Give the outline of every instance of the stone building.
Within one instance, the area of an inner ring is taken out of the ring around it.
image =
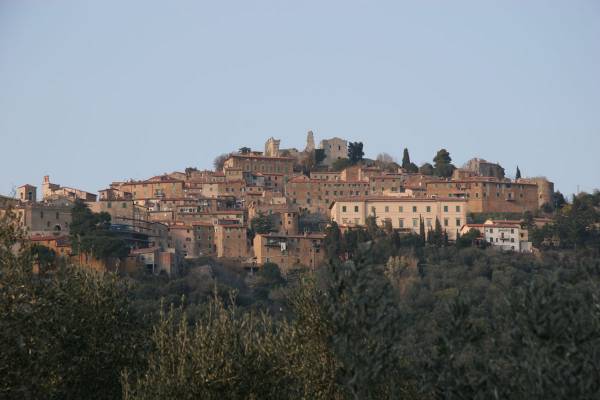
[[[505,169],[497,163],[492,163],[480,158],[474,158],[469,160],[463,168],[474,173],[478,176],[487,177],[492,177],[498,179],[504,179],[505,175]]]
[[[293,175],[293,167],[295,159],[292,157],[267,157],[250,154],[246,155],[236,154],[231,154],[224,164],[224,168],[234,168],[243,170],[244,172],[279,173],[285,177]]]
[[[319,267],[324,263],[325,257],[325,251],[323,248],[323,242],[325,238],[325,234],[318,233],[299,235],[272,234],[257,234],[254,239],[253,247],[257,265],[263,265],[266,263],[276,263],[284,273],[296,268],[307,268],[314,269]]]
[[[280,141],[279,139],[275,139],[273,137],[269,138],[265,144],[265,147],[264,156],[269,157],[280,157]]]
[[[311,179],[302,174],[291,179],[286,185],[285,194],[292,204],[296,205],[300,208],[315,213],[327,214],[329,211],[329,205],[336,199],[348,196],[363,196],[369,194],[369,181],[336,181],[315,179]]]
[[[20,201],[25,202],[33,202],[37,201],[37,187],[32,185],[26,184],[25,185],[19,186],[17,189],[17,197]]]
[[[538,206],[541,207],[546,204],[553,205],[554,203],[554,183],[549,181],[546,177],[534,177],[533,178],[519,179],[516,183],[523,183],[536,184],[538,189],[537,193],[538,197]]]
[[[163,175],[154,177],[147,180],[141,181],[113,182],[109,188],[124,193],[129,193],[132,199],[136,200],[154,198],[181,198],[184,194],[184,181],[176,179]]]
[[[522,213],[526,211],[534,211],[538,209],[538,187],[536,183],[517,182],[481,177],[475,177],[461,180],[434,180],[426,182],[427,196],[433,196],[459,198],[465,199],[468,204],[468,211],[472,213]]]
[[[417,198],[393,196],[364,196],[356,198],[345,198],[335,201],[331,206],[331,219],[342,227],[365,226],[367,217],[374,216],[378,225],[385,226],[387,220],[394,229],[406,230],[419,233],[421,218],[424,223],[426,231],[434,229],[436,219],[440,221],[441,227],[447,232],[449,240],[455,240],[458,232],[466,221],[467,203],[464,199],[454,198]]]
[[[95,202],[97,199],[97,195],[92,193],[87,192],[83,190],[68,187],[64,187],[58,184],[51,183],[48,174],[44,178],[42,186],[42,192],[43,200],[51,200],[65,198],[73,201],[78,199],[82,200],[86,202]]]
[[[322,163],[325,165],[332,165],[336,160],[348,157],[348,145],[346,140],[336,137],[329,139],[325,139],[321,141],[319,147],[324,150],[325,155],[325,159]]]
[[[217,221],[214,227],[215,233],[214,237],[215,247],[215,253],[218,258],[228,258],[243,259],[248,257],[247,232],[246,226],[241,224],[236,220],[228,220],[222,219]]]
[[[307,133],[307,137],[305,150],[304,151],[308,153],[313,151],[314,149],[315,151],[315,146],[314,135],[312,130],[309,130]]]
[[[68,235],[71,221],[71,211],[74,204],[69,200],[64,199],[60,200],[54,200],[43,202],[27,202],[18,204],[14,207],[14,211],[19,219],[21,225],[27,229],[27,233],[29,237],[55,235]]]

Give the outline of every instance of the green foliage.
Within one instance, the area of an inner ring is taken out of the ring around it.
[[[353,165],[357,163],[363,159],[364,155],[363,147],[363,143],[361,142],[350,142],[348,146],[348,158],[351,164]]]
[[[419,168],[418,172],[424,175],[425,175],[429,176],[434,175],[434,167],[429,163],[424,163]]]
[[[419,169],[417,165],[412,162],[411,163],[409,152],[407,148],[405,148],[403,152],[402,164],[401,166],[406,172],[410,173],[414,173],[419,172]]]
[[[570,249],[585,248],[600,250],[600,192],[596,191],[592,194],[582,193],[573,197],[572,203],[564,205],[556,212],[553,222],[541,228],[532,229],[532,241],[536,246],[556,244],[562,248]]]
[[[272,217],[261,212],[259,212],[258,215],[252,218],[250,225],[252,230],[256,233],[261,234],[266,234],[274,231],[274,225]]]
[[[437,153],[433,159],[434,165],[434,174],[440,177],[447,178],[452,176],[453,172],[456,168],[451,162],[452,160],[449,153],[446,149],[440,149]]]
[[[456,246],[459,248],[466,248],[475,245],[476,241],[482,236],[481,232],[477,229],[470,229],[467,233],[458,237],[456,241]]]
[[[0,397],[11,399],[57,399],[61,398],[114,399],[121,393],[120,372],[123,368],[137,368],[142,361],[145,348],[145,339],[141,334],[143,325],[129,300],[127,285],[112,274],[98,275],[73,267],[61,267],[51,273],[42,268],[39,274],[32,273],[33,250],[24,243],[18,251],[11,245],[19,241],[19,234],[7,228],[3,221],[0,225],[0,374]],[[11,246],[13,251],[4,251]]]
[[[34,244],[30,248],[33,258],[38,265],[40,269],[46,271],[55,266],[57,260],[57,256],[54,250],[42,245]]]
[[[100,259],[106,259],[112,257],[121,258],[125,257],[129,253],[129,249],[125,241],[117,235],[117,233],[110,230],[110,224],[111,218],[109,214],[105,212],[97,213],[92,212],[86,204],[82,200],[77,200],[72,210],[72,221],[70,227],[70,232],[71,244],[74,252],[82,251],[91,254]]]
[[[347,158],[341,158],[334,161],[331,166],[332,171],[341,171],[352,165],[352,162]]]
[[[249,398],[262,399],[276,398],[280,390],[290,390],[291,380],[281,359],[286,355],[285,347],[290,338],[285,328],[278,326],[265,314],[239,313],[235,306],[227,307],[216,295],[209,301],[197,322],[194,326],[189,326],[186,316],[172,308],[168,313],[163,313],[152,335],[153,349],[149,356],[147,369],[141,374],[125,375],[124,399],[245,399]]]
[[[515,179],[520,179],[521,177],[521,172],[518,166],[517,167],[515,177]]]

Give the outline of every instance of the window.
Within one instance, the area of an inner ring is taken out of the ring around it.
[[[414,227],[418,227],[418,219],[414,218],[412,221],[413,228]]]
[[[461,219],[457,218],[456,221],[456,226],[459,227],[461,226]]]
[[[431,212],[431,206],[427,206],[426,208],[426,212],[429,213]]]
[[[122,208],[127,208],[127,203],[123,202],[125,203],[122,203]]]
[[[446,204],[443,209],[445,211],[443,212],[448,212],[448,207]]]
[[[107,208],[111,208],[112,207],[112,203],[111,202],[107,202]]]
[[[399,212],[403,212],[403,206],[399,206]]]
[[[43,220],[44,216],[44,212],[42,211],[40,211],[40,218],[42,218]]]
[[[354,206],[354,212],[358,212],[359,211],[359,207],[358,206]]]
[[[448,218],[445,218],[444,221],[444,225],[446,228],[449,224],[449,222]]]
[[[413,206],[412,209],[412,210],[415,214],[417,211],[417,206]]]
[[[460,206],[456,206],[456,212],[460,212],[461,211],[461,207]]]
[[[58,221],[59,217],[59,212],[56,212],[56,218]]]
[[[346,206],[342,206],[342,212],[346,212],[347,210]]]
[[[389,212],[389,206],[385,206],[385,211],[386,213]]]
[[[399,226],[400,228],[404,228],[404,219],[399,219]]]

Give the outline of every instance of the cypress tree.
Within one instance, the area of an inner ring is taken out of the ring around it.
[[[516,176],[515,174],[515,179],[520,179],[521,177],[521,172],[518,166],[517,165]]]

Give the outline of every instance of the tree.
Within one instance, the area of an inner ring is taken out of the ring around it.
[[[407,148],[405,148],[403,154],[402,165],[401,165],[404,170],[409,173],[414,173],[418,172],[419,169],[417,165],[410,161],[410,157],[409,152]]]
[[[262,234],[267,234],[274,231],[274,225],[272,217],[269,215],[265,214],[261,211],[259,211],[258,215],[251,219],[251,228],[255,233]]]
[[[419,169],[419,173],[423,174],[424,175],[430,176],[434,174],[434,167],[429,163],[423,163]]]
[[[452,160],[449,153],[446,149],[440,149],[437,153],[433,160],[434,164],[434,175],[446,178],[451,177],[455,167],[451,162]]]
[[[124,258],[129,252],[129,248],[126,242],[115,232],[110,230],[111,222],[111,215],[105,212],[95,213],[90,210],[86,203],[78,199],[75,203],[72,209],[72,221],[70,227],[70,238],[72,250],[76,253],[80,251],[90,254],[99,259],[118,258]]]
[[[227,153],[223,153],[215,158],[213,162],[213,164],[215,171],[222,171],[224,166],[225,161],[229,158],[231,154]]]
[[[332,164],[330,168],[334,171],[341,171],[345,169],[350,166],[351,166],[351,161],[347,158],[343,158],[335,160]]]
[[[408,170],[410,166],[411,162],[409,152],[407,148],[404,148],[402,161],[402,165],[401,165],[403,169]]]
[[[349,158],[351,164],[355,164],[362,160],[364,155],[363,147],[363,143],[361,142],[351,142],[349,143],[348,152],[348,160]]]
[[[515,178],[516,180],[521,179],[521,172],[518,166],[517,166]]]
[[[33,273],[33,253],[40,250],[30,248],[17,224],[2,217],[0,221],[0,328],[0,397],[10,399],[116,399],[121,395],[120,371],[125,368],[136,369],[140,364],[146,343],[142,334],[145,328],[130,301],[127,283],[113,274],[98,274],[78,267],[60,266],[49,273],[43,267],[39,273]],[[15,243],[22,243],[18,251],[14,251]]]

